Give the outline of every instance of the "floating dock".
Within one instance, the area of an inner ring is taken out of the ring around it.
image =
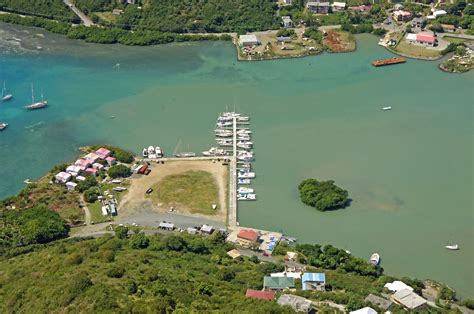
[[[372,64],[373,66],[378,67],[403,63],[407,62],[406,61],[406,59],[398,57],[392,57],[394,58],[382,59],[373,61]]]

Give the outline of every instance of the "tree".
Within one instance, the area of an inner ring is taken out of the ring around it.
[[[167,249],[173,251],[181,251],[185,249],[187,245],[187,243],[183,238],[176,236],[172,235],[165,240],[165,244]]]
[[[100,194],[98,189],[94,187],[93,188],[89,188],[88,190],[84,192],[84,197],[85,201],[89,203],[95,203],[93,202],[97,201],[98,197]]]
[[[81,193],[89,189],[90,188],[98,185],[98,183],[94,175],[88,175],[84,181],[79,181],[79,182],[76,187],[76,190]]]
[[[125,226],[116,226],[114,229],[115,234],[119,239],[123,239],[127,238],[129,229]]]
[[[130,237],[130,241],[129,242],[131,247],[135,249],[143,249],[147,248],[149,244],[149,239],[142,233],[138,233],[140,234],[135,234]]]
[[[307,179],[300,183],[298,188],[300,192],[300,197],[303,203],[309,206],[314,207],[318,210],[323,211],[332,210],[345,207],[349,205],[349,200],[347,191],[335,185],[333,180],[325,181],[318,181],[314,179]]]
[[[108,175],[112,178],[129,177],[132,173],[131,169],[128,167],[124,165],[115,165],[117,166],[112,166],[108,171]]]

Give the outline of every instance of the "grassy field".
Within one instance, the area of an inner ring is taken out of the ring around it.
[[[218,195],[218,187],[213,177],[210,173],[203,171],[188,171],[181,174],[167,176],[157,184],[153,185],[154,192],[150,196],[154,202],[163,203],[167,206],[183,206],[187,208],[193,213],[212,215],[217,211],[211,208],[213,204],[219,204]]]
[[[444,38],[443,36],[443,39],[450,42],[451,43],[457,44],[465,42],[469,42],[473,40],[458,38],[449,36],[445,36]]]
[[[98,16],[101,20],[106,21],[104,22],[115,23],[116,21],[116,16],[111,13],[113,12],[94,12],[94,14]]]
[[[429,49],[419,46],[407,43],[403,38],[399,43],[394,49],[395,51],[405,55],[409,57],[427,59],[435,59],[441,56],[440,51]]]
[[[96,201],[96,202],[92,204],[88,204],[88,207],[91,214],[91,222],[98,223],[105,222],[109,220],[109,216],[104,216],[102,215],[102,211],[101,209],[102,205],[100,201]]]

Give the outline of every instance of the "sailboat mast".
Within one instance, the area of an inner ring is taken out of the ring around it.
[[[34,91],[33,84],[31,84],[32,99],[32,105],[34,102]]]

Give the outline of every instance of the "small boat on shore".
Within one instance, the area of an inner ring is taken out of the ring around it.
[[[0,122],[0,131],[4,131],[8,126],[8,123],[2,122]]]
[[[446,245],[445,248],[449,250],[459,250],[459,245],[457,244],[453,244],[451,245]]]
[[[380,261],[380,255],[377,253],[375,253],[371,255],[370,260],[369,260],[371,264],[375,266],[379,265]]]
[[[13,95],[11,94],[7,94],[7,88],[6,90],[5,80],[4,82],[2,92],[1,102],[2,101],[7,101],[12,99],[13,97]]]
[[[44,108],[47,106],[48,106],[48,101],[44,100],[43,99],[43,92],[41,92],[41,101],[39,102],[35,102],[34,96],[34,92],[33,83],[31,86],[32,98],[32,102],[31,104],[24,107],[26,109],[30,110],[34,110]]]
[[[406,62],[406,59],[398,57],[392,57],[394,58],[382,59],[373,61],[372,64],[373,66],[377,67],[389,65],[392,65]]]
[[[382,107],[382,110],[387,111],[392,109],[392,107],[390,106],[385,106],[387,107]]]

